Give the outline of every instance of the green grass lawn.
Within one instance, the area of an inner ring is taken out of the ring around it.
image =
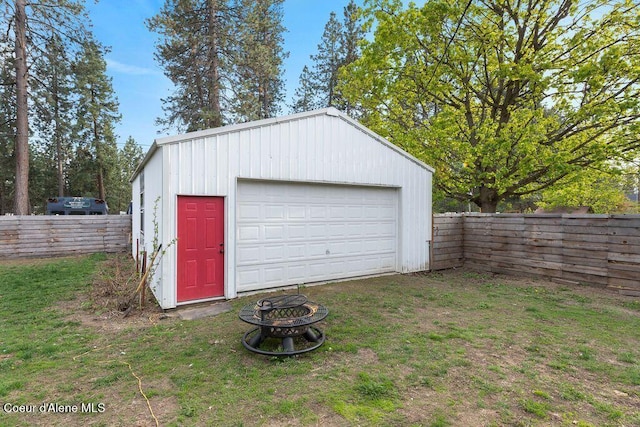
[[[236,317],[241,307],[261,297],[257,294],[232,301],[233,311],[211,318],[190,321],[137,314],[126,319],[104,316],[106,310],[86,300],[95,292],[97,267],[114,256],[95,255],[87,257],[0,264],[0,425],[129,426],[255,426],[357,425],[362,426],[530,426],[640,426],[640,299],[586,286],[565,286],[541,280],[481,274],[460,270],[422,275],[396,275],[303,288],[302,293],[329,308],[330,314],[320,325],[327,337],[321,349],[293,358],[264,357],[246,351],[239,340],[250,327]]]

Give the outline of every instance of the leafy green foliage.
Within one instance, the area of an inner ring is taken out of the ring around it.
[[[447,197],[474,202],[487,212],[494,212],[500,201],[539,192],[589,167],[601,167],[629,156],[640,147],[637,129],[640,123],[640,5],[629,1],[605,2],[521,2],[511,1],[464,2],[453,0],[430,1],[421,6],[410,4],[406,9],[400,0],[368,0],[365,12],[368,28],[375,28],[373,40],[364,43],[362,56],[341,74],[341,87],[349,100],[362,106],[364,113],[362,119],[371,128],[435,168],[437,189]]]
[[[601,172],[597,170],[586,169],[559,181],[557,185],[544,190],[540,193],[540,201],[536,204],[540,207],[548,210],[558,207],[574,207],[587,206],[592,208],[595,213],[607,213],[624,212],[629,202],[624,193],[618,176],[614,174]]]

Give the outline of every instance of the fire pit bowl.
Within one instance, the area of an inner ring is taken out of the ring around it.
[[[238,317],[245,322],[256,326],[244,335],[242,341],[244,347],[253,352],[265,355],[290,356],[311,351],[319,347],[324,343],[325,335],[321,330],[312,325],[324,319],[328,314],[328,309],[321,305],[307,300],[306,296],[299,294],[293,295],[284,295],[261,299],[254,304],[249,304],[242,308]],[[281,344],[275,350],[259,347],[272,339],[281,340]]]

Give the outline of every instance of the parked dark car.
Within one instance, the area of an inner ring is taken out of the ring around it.
[[[48,215],[108,215],[108,207],[106,201],[101,199],[86,197],[57,197],[47,199],[46,211],[45,214]]]

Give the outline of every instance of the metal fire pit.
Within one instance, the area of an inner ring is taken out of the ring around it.
[[[244,347],[253,352],[265,355],[290,356],[311,351],[321,346],[325,339],[324,332],[312,325],[324,319],[328,314],[328,309],[321,305],[307,300],[306,296],[299,294],[294,295],[284,295],[261,299],[254,304],[247,305],[240,310],[239,317],[243,321],[257,326],[246,333],[242,340]],[[267,339],[281,339],[281,346],[275,351],[259,348]]]

